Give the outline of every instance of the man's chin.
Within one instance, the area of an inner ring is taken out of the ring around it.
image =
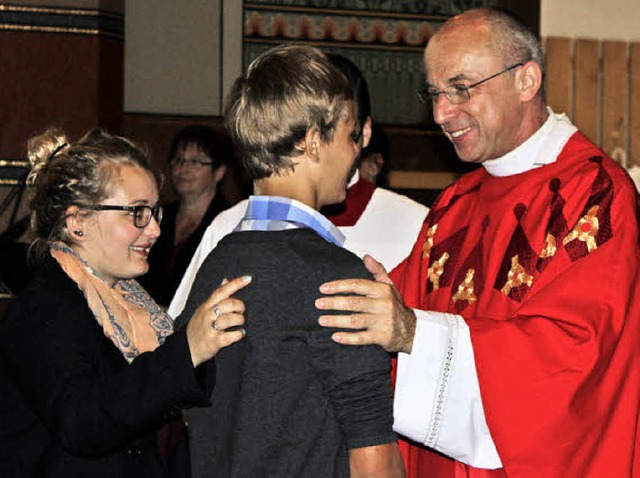
[[[455,148],[457,155],[461,162],[472,163],[482,163],[485,159],[480,155],[472,152],[468,150]]]

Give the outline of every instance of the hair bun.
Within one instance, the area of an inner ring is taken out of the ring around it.
[[[66,136],[62,130],[55,128],[50,128],[43,133],[30,139],[27,144],[27,154],[31,167],[31,171],[27,180],[31,185],[35,181],[38,174],[49,162],[56,154],[68,145]]]

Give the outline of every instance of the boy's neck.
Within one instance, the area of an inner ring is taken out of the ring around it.
[[[299,178],[294,173],[286,176],[274,176],[254,181],[254,194],[264,196],[278,196],[296,200],[316,210],[322,206],[318,204],[318,199],[312,186]]]

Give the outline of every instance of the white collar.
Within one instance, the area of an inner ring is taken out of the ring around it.
[[[490,175],[501,177],[519,174],[555,162],[557,158],[569,139],[577,130],[565,114],[554,114],[551,108],[547,108],[549,115],[542,127],[523,143],[514,150],[499,158],[485,161],[482,164]]]
[[[351,188],[354,185],[360,180],[359,169],[360,168],[356,168],[355,171],[349,181],[347,185],[347,189]]]

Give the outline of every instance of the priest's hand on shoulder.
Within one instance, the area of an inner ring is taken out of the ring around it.
[[[319,290],[326,295],[316,300],[316,307],[321,310],[331,310],[347,313],[339,315],[321,315],[318,322],[325,327],[352,329],[354,331],[340,331],[331,335],[334,341],[347,345],[359,345],[376,344],[391,352],[411,353],[416,323],[414,311],[406,307],[400,294],[391,281],[383,266],[370,256],[366,255],[363,263],[374,276],[375,281],[363,279],[348,279],[329,282],[322,285]],[[333,296],[333,294],[345,294],[340,296]]]

